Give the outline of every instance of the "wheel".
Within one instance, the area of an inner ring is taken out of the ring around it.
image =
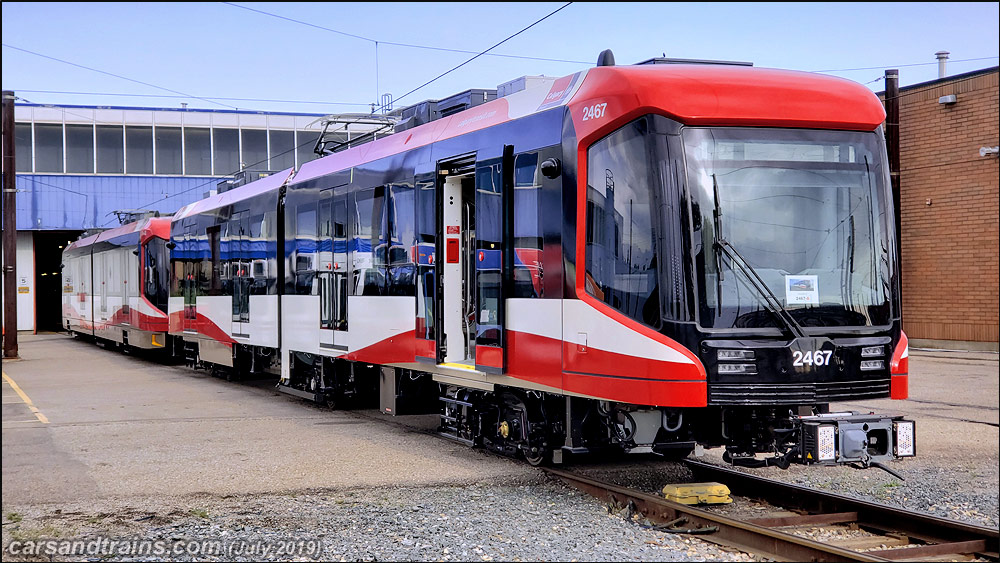
[[[552,450],[548,448],[539,448],[537,452],[533,453],[529,452],[523,452],[525,460],[529,465],[536,467],[548,465],[551,461],[552,455]]]

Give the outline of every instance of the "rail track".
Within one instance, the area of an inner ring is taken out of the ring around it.
[[[697,480],[721,482],[729,487],[732,494],[743,499],[761,500],[781,510],[783,515],[761,518],[739,519],[710,510],[672,502],[661,497],[603,482],[562,469],[545,469],[549,474],[618,508],[623,508],[638,514],[663,531],[698,533],[700,538],[770,559],[789,561],[817,561],[998,560],[998,529],[977,526],[750,475],[726,468],[689,460],[687,464]],[[843,541],[841,545],[820,542],[794,533],[803,530],[828,527],[863,531],[864,537]]]

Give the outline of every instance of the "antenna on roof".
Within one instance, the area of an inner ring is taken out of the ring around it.
[[[615,66],[615,61],[613,53],[610,49],[606,49],[600,53],[597,63],[597,67],[606,66]]]

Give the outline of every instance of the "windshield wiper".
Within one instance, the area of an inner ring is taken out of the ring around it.
[[[714,246],[717,251],[721,250],[744,274],[751,283],[764,298],[764,303],[768,310],[778,318],[796,338],[806,337],[804,330],[785,308],[781,305],[780,301],[761,278],[754,269],[722,234],[722,214],[718,183],[716,175],[712,173],[715,208],[714,212],[715,234],[715,241]],[[717,305],[721,311],[722,277],[721,262],[717,254],[717,286],[718,298]]]

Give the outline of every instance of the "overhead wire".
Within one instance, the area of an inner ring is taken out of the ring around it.
[[[190,96],[184,95],[150,94],[135,94],[100,92],[62,91],[46,90],[17,89],[21,93],[28,93],[74,95],[103,96],[145,98],[182,99],[190,99]],[[240,101],[295,104],[359,106],[369,106],[371,102],[341,102],[306,100],[293,100],[249,98],[206,96],[202,96],[201,99],[209,100]]]
[[[935,61],[935,62],[918,63],[895,65],[886,65],[871,67],[865,67],[842,69],[830,69],[807,71],[810,72],[818,73],[827,72],[845,72],[869,70],[877,70],[891,68],[897,68],[921,66],[937,65],[939,63]],[[989,57],[984,57],[965,59],[961,59],[949,60],[950,63],[971,62],[984,60],[997,59],[997,56],[993,56]]]
[[[252,163],[246,165],[235,171],[228,174],[221,174],[205,182],[166,196],[138,206],[139,209],[185,194],[198,189],[206,187],[214,183],[217,184],[221,178],[232,176],[242,170],[250,169],[259,164],[267,164],[268,158],[265,159]],[[311,140],[293,147],[293,148],[270,156],[269,158],[273,158],[283,156],[297,151],[301,148],[316,142]],[[110,220],[104,223],[102,227],[110,222]]]
[[[228,5],[276,18],[326,31],[367,41],[374,43],[401,47],[467,54],[476,54],[476,51],[451,48],[436,47],[432,46],[398,42],[380,40],[353,34],[276,14],[230,2],[222,2]],[[489,53],[490,56],[531,60],[577,64],[589,64],[589,62],[572,60],[497,53]]]
[[[504,39],[460,64],[417,87],[396,99],[400,99],[413,93],[481,56],[485,55],[489,51],[517,36],[552,16],[573,3],[569,2],[567,3]],[[197,185],[168,196],[162,199],[167,199],[181,195],[218,181],[216,178],[205,183]],[[296,147],[274,156],[281,156],[304,146],[310,143],[304,143]],[[262,163],[267,162],[267,159],[244,166],[242,169],[247,169]],[[140,207],[163,201],[158,199]],[[227,176],[232,175],[239,171],[238,170],[226,175]],[[381,109],[384,105],[376,109]]]
[[[240,109],[236,107],[224,104],[168,88],[146,82],[126,77],[121,75],[75,63],[29,50],[17,47],[3,42],[2,46],[19,51],[40,57],[98,73],[104,74],[124,80],[132,82],[177,94],[219,105],[233,109]]]
[[[410,95],[450,73],[462,67],[476,59],[487,54],[488,52],[519,35],[571,5],[574,2],[568,2],[560,7],[511,35],[507,37],[485,50],[480,52],[472,57],[419,86],[396,98],[392,101],[398,100]],[[385,104],[376,109],[376,111],[384,108]]]

